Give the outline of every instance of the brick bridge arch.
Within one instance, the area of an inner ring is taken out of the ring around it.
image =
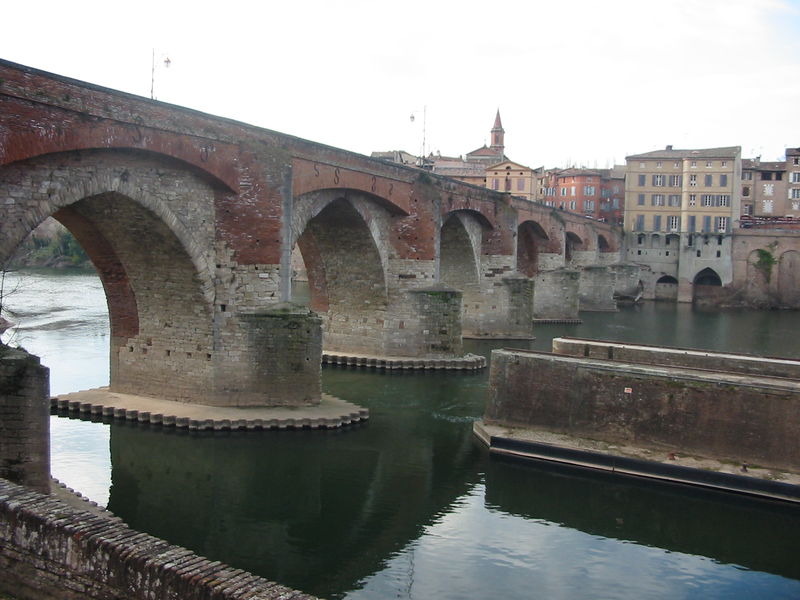
[[[201,381],[208,370],[204,363],[211,359],[214,290],[213,271],[207,249],[213,246],[214,197],[219,192],[208,180],[183,164],[146,153],[111,150],[84,150],[48,154],[18,161],[0,167],[0,196],[14,199],[11,217],[0,222],[0,261],[4,262],[31,231],[50,215],[57,219],[73,233],[96,267],[106,292],[111,328],[111,388],[116,391],[137,391],[144,380],[164,391],[163,396],[183,400],[188,390],[198,384],[186,380],[190,377]]]
[[[562,236],[554,235],[552,231],[549,235],[539,220],[528,219],[519,225],[517,233],[517,271],[529,277],[535,276],[540,270],[540,254],[544,253],[555,254],[560,254],[563,242]]]
[[[294,199],[292,235],[301,253],[308,276],[311,308],[323,315],[324,345],[330,351],[346,350],[367,352],[383,345],[382,332],[389,300],[387,278],[392,251],[383,243],[392,215],[385,207],[358,190],[321,190],[307,193]]]

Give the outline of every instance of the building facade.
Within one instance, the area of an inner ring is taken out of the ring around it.
[[[741,175],[741,147],[677,150],[668,145],[665,149],[627,157],[624,222],[627,261],[642,266],[643,297],[690,301],[712,297],[732,282],[733,272],[731,258],[732,231],[739,226]]]

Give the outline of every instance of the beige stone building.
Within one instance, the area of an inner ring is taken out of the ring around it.
[[[486,187],[498,191],[506,192],[530,201],[536,200],[537,184],[536,170],[509,160],[488,167],[485,171]]]
[[[668,146],[664,149],[627,157],[624,225],[627,261],[641,265],[643,272],[644,297],[691,301],[703,295],[713,295],[719,287],[731,284],[733,274],[731,259],[732,231],[739,226],[741,174],[741,147],[730,147],[703,149],[675,149]]]
[[[627,157],[624,230],[628,231],[674,233],[729,233],[738,224],[739,208],[739,179],[741,175],[741,148],[737,146],[711,149],[676,150],[669,146],[665,149]]]

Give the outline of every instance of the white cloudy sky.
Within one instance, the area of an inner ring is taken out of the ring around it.
[[[425,150],[450,155],[464,154],[486,143],[497,107],[501,110],[509,157],[529,166],[603,165],[670,144],[676,147],[742,146],[744,157],[782,158],[784,147],[800,145],[800,0],[624,0],[430,1],[328,0],[189,2],[173,0],[131,2],[42,0],[35,3],[13,3],[3,7],[0,58],[145,96],[150,94],[152,48],[171,59],[171,66],[156,71],[155,94],[160,99],[366,154],[373,150],[404,149],[415,154],[421,150],[425,122]]]

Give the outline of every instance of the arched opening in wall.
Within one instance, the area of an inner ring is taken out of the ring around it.
[[[44,156],[0,167],[0,193],[17,197],[18,218],[7,228],[0,222],[0,238],[20,246],[22,232],[30,231],[51,215],[75,236],[63,244],[81,246],[93,264],[97,274],[47,273],[48,289],[32,298],[28,307],[33,311],[20,321],[25,336],[41,335],[44,330],[57,331],[62,337],[55,346],[35,349],[51,369],[51,393],[61,393],[109,384],[112,391],[151,395],[174,400],[202,402],[212,386],[208,385],[213,350],[210,276],[196,245],[205,230],[212,239],[215,191],[208,181],[176,162],[137,153],[83,151]],[[196,226],[182,225],[175,215],[181,204],[195,206]],[[59,374],[65,369],[85,379],[69,389]],[[0,259],[8,257],[8,246],[3,246]],[[102,357],[97,355],[98,341],[103,348]]]
[[[783,253],[780,257],[777,270],[778,280],[777,285],[780,302],[782,306],[789,308],[800,308],[800,252],[792,250]]]
[[[720,300],[722,296],[722,283],[718,274],[712,268],[705,268],[697,273],[693,281],[693,301],[698,304],[714,304]]]
[[[661,236],[658,234],[652,234],[650,240],[650,247],[655,249],[656,248],[660,248],[661,246]]]
[[[297,242],[307,274],[310,307],[323,317],[324,346],[326,350],[376,353],[383,346],[383,324],[386,316],[387,296],[385,276],[381,258],[369,228],[361,215],[347,199],[339,198],[330,202],[307,223]]]
[[[483,232],[486,226],[475,213],[467,211],[459,211],[449,215],[443,223],[440,233],[440,248],[439,277],[441,284],[462,291],[462,310],[464,331],[470,331],[473,315],[479,311],[482,302],[479,271],[480,267],[479,260]]]
[[[606,237],[601,234],[598,234],[598,250],[601,252],[608,252],[612,251],[612,247],[607,240]]]
[[[565,263],[571,263],[575,258],[575,252],[583,250],[584,246],[583,240],[575,233],[568,231],[565,237]]]
[[[668,275],[663,275],[656,281],[654,295],[654,300],[672,301],[676,301],[678,296],[678,281],[675,277]]]
[[[549,238],[540,224],[534,221],[525,221],[518,227],[517,244],[517,271],[524,274],[529,277],[533,277],[540,270],[539,259],[539,255],[549,241]]]
[[[773,267],[771,263],[766,265],[761,261],[761,255],[758,250],[754,250],[748,255],[746,263],[746,278],[744,284],[744,289],[748,303],[758,306],[763,306],[769,304],[770,288],[770,282],[773,275],[772,271]]]

